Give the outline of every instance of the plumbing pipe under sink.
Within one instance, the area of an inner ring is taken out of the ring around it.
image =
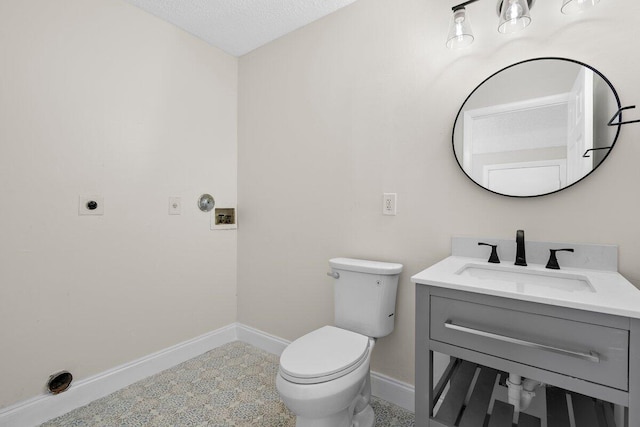
[[[514,406],[514,415],[513,422],[517,423],[520,412],[526,410],[529,406],[535,394],[534,390],[543,385],[541,382],[530,379],[524,379],[519,375],[510,373],[506,382],[508,389],[508,403]]]

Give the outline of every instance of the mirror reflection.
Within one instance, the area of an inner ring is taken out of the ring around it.
[[[571,185],[588,175],[606,158],[617,138],[619,127],[606,125],[620,107],[619,99],[613,87],[605,77],[593,68],[571,60],[556,58],[541,58],[514,64],[489,77],[472,92],[461,107],[454,125],[453,142],[454,153],[461,168],[477,184],[493,192],[509,196],[529,197],[552,193]]]

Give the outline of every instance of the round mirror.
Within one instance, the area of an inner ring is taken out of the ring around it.
[[[457,162],[468,177],[483,188],[498,194],[516,197],[531,197],[554,193],[574,184],[588,175],[602,163],[614,145],[619,133],[619,126],[608,126],[609,121],[620,109],[619,97],[609,80],[592,67],[576,61],[562,58],[537,58],[514,64],[488,77],[469,95],[458,112],[453,128],[453,149]]]

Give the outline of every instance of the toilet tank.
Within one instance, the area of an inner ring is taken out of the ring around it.
[[[394,328],[396,297],[399,275],[402,270],[402,264],[364,260],[345,258],[334,258],[329,261],[335,279],[334,288],[335,326],[356,332],[371,337],[382,337],[391,333]]]

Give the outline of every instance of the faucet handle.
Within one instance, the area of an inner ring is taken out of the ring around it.
[[[497,244],[495,245],[487,243],[482,242],[478,242],[478,246],[482,245],[486,246],[490,246],[492,248],[490,256],[488,262],[491,263],[500,263],[500,261],[497,252]]]
[[[556,254],[556,252],[561,251],[574,252],[574,248],[565,248],[561,249],[550,249],[550,255],[546,268],[551,269],[556,269],[556,270],[560,269],[557,259]]]

